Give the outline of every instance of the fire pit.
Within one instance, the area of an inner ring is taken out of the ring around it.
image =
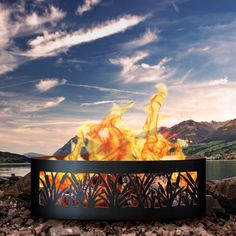
[[[137,162],[129,161],[123,162],[79,161],[72,161],[68,162],[60,160],[53,160],[32,159],[32,214],[39,217],[56,218],[81,219],[127,220],[166,219],[204,216],[205,212],[205,159],[193,159],[178,161],[143,161]]]
[[[176,139],[176,135],[165,133],[159,133],[157,126],[160,108],[167,94],[166,88],[159,84],[157,93],[153,95],[147,108],[147,118],[142,131],[131,130],[121,122],[121,115],[133,106],[131,102],[123,108],[115,104],[110,113],[99,123],[87,123],[79,128],[77,143],[72,145],[71,153],[63,157],[52,157],[36,159],[32,159],[31,181],[32,185],[32,212],[35,216],[55,218],[82,219],[130,220],[165,219],[203,216],[205,212],[205,159],[186,159],[182,149],[186,145],[185,141]]]

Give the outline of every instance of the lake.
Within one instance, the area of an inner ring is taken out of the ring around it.
[[[236,160],[209,160],[211,161],[207,161],[207,179],[221,179],[236,176]]]
[[[1,163],[0,166],[0,176],[11,176],[12,172],[13,173],[17,176],[23,176],[30,172],[30,163],[26,164],[18,163],[5,163],[7,164]]]
[[[227,178],[229,177],[236,176],[236,160],[210,160],[212,161],[207,161],[207,179],[218,179]],[[0,164],[0,176],[9,176],[13,173],[17,176],[23,176],[29,172],[30,172],[30,164]]]

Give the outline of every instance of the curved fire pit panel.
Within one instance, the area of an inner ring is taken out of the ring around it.
[[[205,213],[205,159],[194,159],[166,161],[88,161],[73,161],[32,159],[31,171],[32,185],[32,213],[34,216],[50,218],[105,220],[143,220],[172,219],[203,216]]]

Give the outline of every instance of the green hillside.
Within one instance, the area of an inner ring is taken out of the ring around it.
[[[186,150],[185,148],[185,154],[188,156],[197,156],[210,158],[219,159],[232,158],[236,158],[236,140],[232,141],[226,141],[218,140],[220,141],[215,141],[205,142],[189,146]]]

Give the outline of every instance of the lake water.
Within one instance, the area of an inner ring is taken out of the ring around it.
[[[210,160],[212,161],[207,161],[207,179],[221,179],[236,176],[236,160]]]
[[[2,164],[1,162],[0,167],[0,176],[11,176],[12,172],[13,173],[17,176],[23,176],[30,172],[30,163],[28,164],[15,163],[11,164],[7,163],[8,164]]]
[[[207,179],[219,179],[226,178],[234,176],[236,176],[236,160],[210,160],[212,161],[207,161]],[[9,176],[13,173],[17,176],[23,176],[30,172],[30,164],[0,164],[0,176]]]

